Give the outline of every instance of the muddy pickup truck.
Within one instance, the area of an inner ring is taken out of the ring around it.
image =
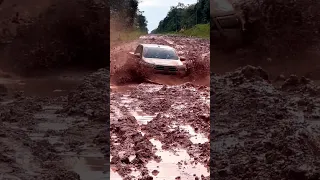
[[[242,44],[243,39],[244,27],[244,22],[241,18],[237,13],[232,4],[227,0],[211,0],[210,2],[210,6],[211,26],[210,33],[212,41],[211,44],[215,47],[230,47],[236,45]]]

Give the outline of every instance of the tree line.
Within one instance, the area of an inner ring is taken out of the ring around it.
[[[146,18],[143,14],[143,12],[138,10],[139,1],[137,0],[110,0],[110,12],[111,22],[114,28],[119,29],[133,30],[139,30],[143,32],[148,32],[147,26],[147,22]]]
[[[206,24],[210,22],[210,1],[208,0],[199,0],[196,4],[186,5],[182,3],[178,3],[178,5],[176,6],[172,6],[169,11],[166,17],[161,21],[159,23],[158,27],[150,33],[164,33],[168,32],[179,31],[184,29],[188,29],[198,24]]]

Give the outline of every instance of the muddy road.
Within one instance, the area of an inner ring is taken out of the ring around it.
[[[211,79],[211,93],[213,100],[213,110],[211,114],[211,119],[215,119],[211,129],[211,178],[224,180],[250,179],[256,177],[253,179],[288,179],[292,180],[299,179],[320,179],[319,169],[320,147],[319,141],[320,133],[319,104],[320,96],[319,86],[309,79],[293,75],[275,83],[264,69],[251,66],[246,66],[233,71],[217,75],[212,74]]]
[[[167,36],[143,36],[137,41],[113,48],[111,51],[111,83],[110,106],[110,164],[111,179],[209,179],[209,167],[210,159],[209,152],[210,144],[209,140],[210,130],[210,91],[209,86],[210,82],[209,69],[210,65],[209,52],[209,40],[187,38]],[[126,66],[126,55],[128,51],[133,51],[137,44],[142,42],[169,45],[177,49],[178,53],[186,57],[188,63],[195,64],[193,67],[201,67],[206,66],[208,71],[204,75],[195,68],[190,71],[190,75],[183,79],[172,76],[158,76],[155,80],[159,84],[137,81],[129,67]],[[124,80],[119,84],[118,78]]]
[[[107,120],[109,116],[108,102],[109,94],[107,87],[109,83],[108,69],[102,69],[96,72],[65,72],[55,75],[38,78],[23,78],[11,76],[1,78],[0,135],[0,179],[19,179],[23,180],[42,179],[75,179],[79,180],[104,179],[110,176],[108,172],[109,150],[108,146],[109,142]]]

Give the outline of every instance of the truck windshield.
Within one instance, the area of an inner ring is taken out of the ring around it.
[[[179,58],[175,52],[174,50],[164,48],[154,47],[145,47],[143,51],[143,57],[148,58],[162,59],[179,60]]]

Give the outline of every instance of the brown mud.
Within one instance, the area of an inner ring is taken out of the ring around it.
[[[108,160],[109,162],[109,150],[108,146],[109,142],[107,121],[109,112],[106,104],[109,98],[107,87],[109,79],[108,70],[102,69],[83,78],[82,77],[89,72],[75,74],[71,73],[55,77],[29,78],[24,78],[20,79],[16,77],[6,78],[1,79],[1,91],[0,122],[0,155],[0,177],[4,179],[20,179],[24,180],[41,179],[80,179],[78,180],[104,179],[109,177]],[[56,88],[61,88],[58,92]]]
[[[209,142],[210,122],[209,118],[210,102],[209,85],[210,81],[209,74],[209,50],[209,41],[207,40],[165,36],[143,36],[138,41],[115,48],[111,52],[111,83],[110,106],[110,132],[111,138],[110,147],[111,179],[209,179],[209,165],[210,161],[209,150],[210,146]],[[135,74],[131,74],[126,63],[126,53],[134,50],[137,44],[142,42],[169,45],[175,47],[179,53],[187,58],[187,62],[198,68],[199,72],[197,75],[194,69],[190,75],[184,79],[173,76],[160,75],[155,78],[156,83],[151,83],[144,80],[136,81],[136,77],[132,78]],[[206,66],[202,74],[200,70],[202,66]],[[120,76],[123,80],[121,84],[118,84]]]
[[[293,75],[282,79],[275,83],[274,79],[270,78],[270,74],[262,69],[251,66],[245,66],[234,71],[218,75],[212,74],[211,79],[211,94],[213,97],[211,119],[214,119],[211,130],[211,167],[210,171],[212,179],[226,179],[224,180],[249,179],[255,176],[255,179],[288,179],[292,180],[297,179],[320,179],[319,168],[320,148],[319,139],[320,135],[319,104],[319,87],[310,79],[300,76]]]
[[[65,1],[61,0],[32,0],[28,1],[20,0],[0,0],[0,138],[0,180],[59,180],[80,180],[107,179],[109,175],[109,142],[108,129],[109,109],[107,104],[109,99],[109,67],[97,71],[97,69],[108,65],[109,52],[105,50],[109,45],[109,22],[105,14],[110,11],[105,5],[104,1],[80,0]],[[86,70],[90,65],[94,65],[90,70]]]

